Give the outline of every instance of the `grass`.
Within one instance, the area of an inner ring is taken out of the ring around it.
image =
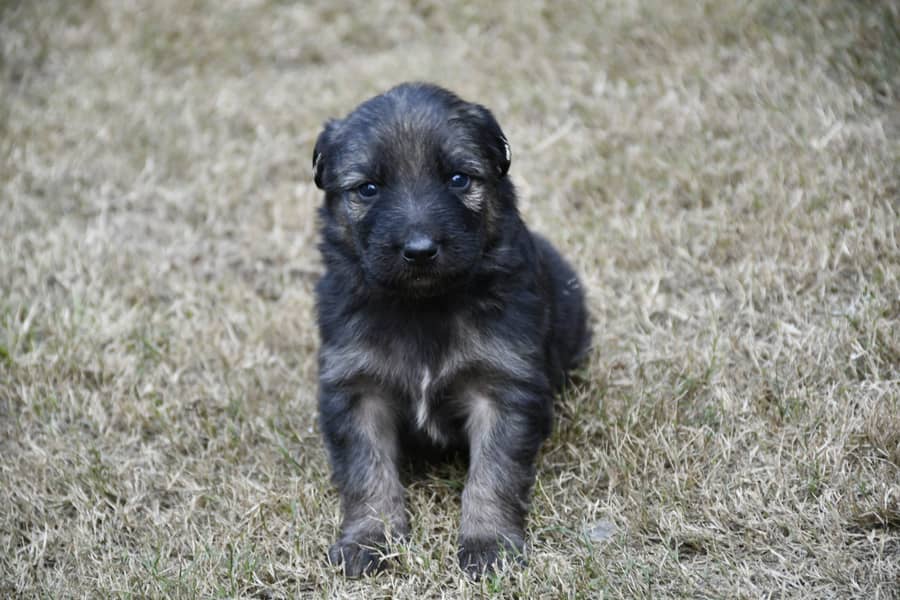
[[[900,10],[895,2],[661,1],[458,4],[405,0],[378,3],[253,1],[214,2],[4,1],[0,5],[0,595],[8,597],[137,597],[900,598],[900,244]],[[311,147],[322,122],[399,80],[434,80],[493,108],[513,145],[512,171],[526,219],[573,258],[589,292],[596,345],[578,383],[560,399],[558,428],[543,450],[529,531],[530,565],[471,583],[454,566],[462,468],[450,464],[409,485],[413,539],[397,549],[397,568],[377,578],[347,582],[323,561],[337,528],[338,509],[316,423],[312,285],[320,272],[314,211],[321,198],[309,177]]]

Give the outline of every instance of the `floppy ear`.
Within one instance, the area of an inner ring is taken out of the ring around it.
[[[326,162],[329,158],[331,141],[331,135],[335,127],[336,121],[330,120],[325,123],[323,131],[319,135],[315,144],[312,156],[312,169],[314,182],[318,188],[323,189],[323,175]]]
[[[501,176],[505,176],[509,169],[511,162],[511,149],[508,140],[501,130],[500,132],[500,140],[502,144],[503,156],[501,160],[500,167]]]
[[[471,107],[479,122],[480,136],[480,142],[487,149],[498,174],[501,178],[507,174],[511,161],[511,152],[508,140],[491,112],[485,107],[474,103]]]

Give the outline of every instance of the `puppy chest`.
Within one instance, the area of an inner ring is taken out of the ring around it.
[[[322,348],[320,374],[323,381],[345,387],[366,389],[393,404],[409,429],[440,445],[450,445],[465,437],[465,425],[471,392],[479,388],[479,381],[522,378],[531,370],[526,358],[507,342],[471,327],[460,327],[452,335],[431,337],[411,334],[415,327],[404,330],[394,331],[377,345],[371,340],[349,340],[345,345]]]
[[[423,366],[418,371],[415,378],[415,386],[410,386],[406,393],[408,405],[407,413],[410,427],[426,437],[431,441],[440,445],[447,445],[458,440],[461,433],[460,418],[463,407],[455,390],[455,377],[440,369],[432,366]]]
[[[436,414],[436,406],[432,406],[431,386],[434,379],[430,368],[424,367],[421,371],[418,381],[418,388],[413,391],[411,400],[413,423],[416,429],[426,434],[434,441],[444,443],[447,438],[446,426],[441,426],[440,420]]]

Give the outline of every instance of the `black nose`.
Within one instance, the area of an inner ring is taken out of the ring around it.
[[[438,254],[438,246],[430,237],[423,235],[415,235],[405,242],[402,251],[402,255],[405,261],[412,264],[423,265],[434,260]]]

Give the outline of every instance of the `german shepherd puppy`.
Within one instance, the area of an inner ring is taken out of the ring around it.
[[[402,84],[361,104],[344,119],[327,122],[313,152],[314,181],[326,193],[320,215],[323,229],[320,247],[326,270],[317,287],[318,324],[320,329],[319,384],[320,423],[342,505],[341,532],[328,557],[352,578],[379,569],[380,553],[389,537],[402,539],[410,530],[399,469],[405,458],[426,449],[467,454],[470,463],[463,493],[458,556],[462,569],[475,576],[492,567],[502,555],[522,556],[524,528],[538,449],[552,429],[553,397],[589,346],[584,297],[573,270],[547,241],[527,230],[517,210],[515,190],[508,176],[511,149],[492,112],[431,84]]]

